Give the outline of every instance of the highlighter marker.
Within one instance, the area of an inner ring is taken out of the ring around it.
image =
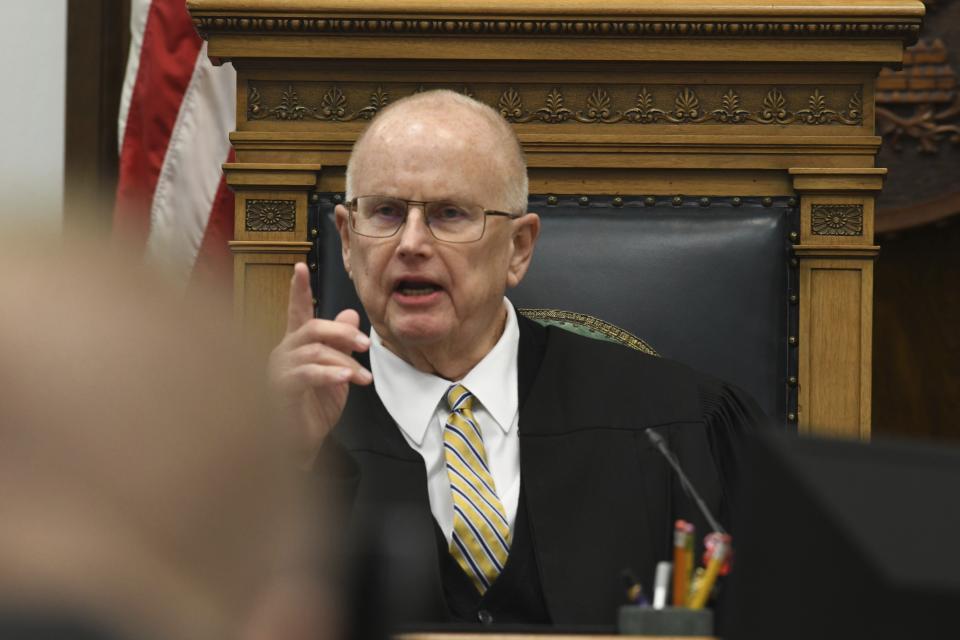
[[[719,540],[714,547],[712,555],[702,578],[699,582],[694,593],[691,596],[689,606],[692,609],[701,609],[705,604],[712,590],[718,575],[727,558],[729,547],[725,540]]]

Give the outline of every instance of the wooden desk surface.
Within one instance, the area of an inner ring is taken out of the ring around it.
[[[556,634],[544,633],[538,634],[456,633],[410,633],[394,636],[394,640],[541,640],[554,639],[601,640],[622,640],[628,636],[618,635],[588,635],[560,633]],[[713,637],[697,636],[677,637],[673,636],[629,636],[636,639],[648,638],[652,640],[717,640]]]

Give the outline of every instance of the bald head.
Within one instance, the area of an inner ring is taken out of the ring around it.
[[[496,192],[490,194],[500,202],[477,203],[489,207],[498,206],[517,213],[526,211],[528,192],[526,164],[522,148],[511,126],[492,108],[474,99],[449,90],[433,90],[405,97],[383,109],[373,120],[357,141],[347,165],[346,178],[347,199],[366,194],[357,193],[358,177],[368,171],[376,171],[390,153],[404,141],[419,140],[427,149],[434,147],[445,150],[469,151],[476,164],[472,169],[478,169]]]

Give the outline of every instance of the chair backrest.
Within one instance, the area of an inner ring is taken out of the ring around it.
[[[796,412],[796,397],[787,381],[796,376],[797,361],[787,337],[796,333],[796,306],[790,303],[796,287],[789,235],[799,224],[794,202],[787,198],[682,198],[531,196],[529,209],[542,215],[542,230],[531,269],[520,286],[507,294],[517,308],[555,309],[594,317],[634,334],[660,354],[735,384],[750,392],[769,415],[785,425],[787,413]],[[336,194],[324,194],[310,212],[318,218],[320,233],[313,258],[320,265],[315,283],[320,317],[331,317],[347,305],[360,307],[352,285],[343,272],[338,238],[329,218]]]

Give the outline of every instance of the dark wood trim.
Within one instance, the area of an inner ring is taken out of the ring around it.
[[[943,194],[931,199],[893,209],[879,209],[876,218],[876,233],[888,233],[926,225],[944,220],[960,213],[960,191],[952,193]]]
[[[72,235],[85,231],[100,234],[108,234],[111,224],[113,202],[118,170],[117,124],[120,99],[129,43],[130,0],[73,0],[68,3],[67,32],[64,198],[64,235]]]

